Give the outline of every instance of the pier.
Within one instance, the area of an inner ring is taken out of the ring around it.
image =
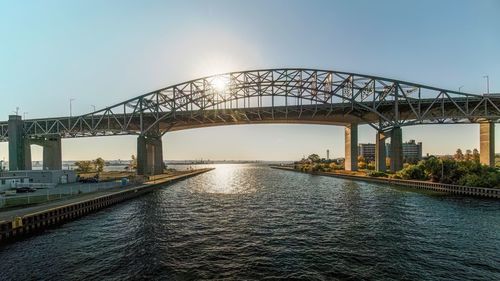
[[[145,183],[139,186],[124,188],[116,188],[108,190],[84,195],[65,200],[58,200],[46,204],[25,208],[6,211],[0,213],[0,244],[31,234],[42,231],[46,229],[75,219],[118,203],[153,191],[167,184],[169,184],[213,170],[213,168],[204,168],[173,176],[168,176],[158,175],[150,177]]]

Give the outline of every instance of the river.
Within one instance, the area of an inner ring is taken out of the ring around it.
[[[0,247],[0,280],[219,280],[259,280],[263,279],[314,280],[500,280],[500,201],[420,192],[377,184],[324,177],[271,169],[263,165],[220,165],[215,170],[177,183],[143,196],[106,209],[24,240]]]

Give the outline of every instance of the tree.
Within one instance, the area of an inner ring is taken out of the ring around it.
[[[454,159],[458,161],[462,161],[464,160],[464,156],[461,149],[459,147],[456,151],[455,156],[454,154]]]
[[[442,161],[435,157],[436,156],[432,156],[427,159],[427,160],[422,162],[423,167],[425,172],[425,175],[431,179],[433,181],[440,181],[441,177],[442,172],[443,174],[442,165]]]
[[[137,160],[135,156],[136,155],[131,155],[131,160],[129,166],[131,170],[133,170],[137,169]]]
[[[100,157],[96,159],[93,162],[94,167],[97,172],[103,172],[103,171],[105,164],[105,160]]]
[[[426,180],[427,178],[426,174],[424,169],[425,169],[423,164],[419,164],[415,165],[409,165],[398,173],[398,174],[402,179],[419,180]]]
[[[479,152],[475,147],[472,154],[472,157],[473,161],[478,162],[480,162],[480,154]]]
[[[316,154],[312,154],[308,156],[308,158],[311,162],[316,163],[320,161],[320,157]]]
[[[469,149],[467,149],[465,155],[464,159],[465,161],[469,161],[473,159],[472,156],[472,151]]]
[[[357,159],[358,160],[358,164],[357,164],[359,169],[365,169],[367,168],[367,164],[365,158],[362,156],[358,156]]]
[[[83,173],[87,173],[92,171],[93,167],[93,163],[90,161],[78,161],[74,163],[77,168],[76,170],[79,172]]]

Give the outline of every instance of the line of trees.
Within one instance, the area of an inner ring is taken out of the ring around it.
[[[429,180],[442,183],[478,187],[486,187],[491,188],[500,187],[500,172],[495,168],[484,165],[479,162],[479,153],[476,157],[472,152],[473,157],[466,160],[465,155],[462,161],[454,158],[439,158],[432,156],[414,165],[407,165],[404,169],[397,173],[395,177],[404,179],[419,180]]]

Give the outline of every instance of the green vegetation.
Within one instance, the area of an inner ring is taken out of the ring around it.
[[[312,154],[298,162],[296,162],[294,168],[301,171],[306,172],[329,172],[335,170],[343,170],[344,168],[343,163],[339,163],[334,160],[328,160],[321,158],[316,154]]]
[[[434,182],[480,187],[500,187],[500,173],[497,169],[486,166],[479,163],[479,154],[473,152],[460,156],[461,151],[455,155],[455,159],[451,158],[447,158],[439,159],[433,156],[414,165],[409,165],[395,175],[398,178],[413,180],[430,180]]]
[[[77,166],[77,167],[76,171],[80,173],[99,172],[103,172],[104,167],[105,165],[105,161],[100,157],[96,159],[91,161],[79,161],[75,162],[75,166]]]
[[[373,177],[388,177],[388,174],[384,172],[376,171],[371,171],[367,173],[368,176]]]

